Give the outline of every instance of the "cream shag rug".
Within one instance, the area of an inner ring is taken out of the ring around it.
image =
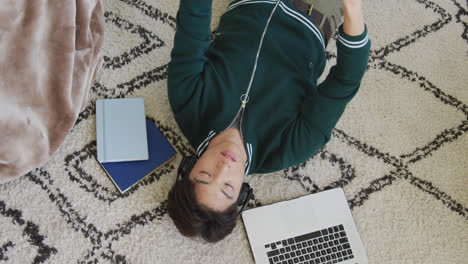
[[[371,263],[467,263],[468,257],[468,23],[467,2],[462,0],[364,0],[366,18],[372,41],[371,60],[359,93],[349,106],[334,132],[331,142],[304,164],[268,175],[252,175],[247,180],[255,190],[255,201],[251,206],[263,205],[342,185],[346,194]],[[145,97],[147,117],[154,120],[180,153],[186,153],[191,150],[172,116],[167,97],[167,67],[173,42],[178,1],[166,0],[105,0],[104,4],[106,20],[106,37],[103,50],[105,64],[89,96],[89,103],[61,148],[46,165],[11,182],[0,185],[0,263],[254,263],[241,219],[232,234],[220,243],[208,244],[199,239],[189,239],[180,235],[168,216],[165,202],[168,191],[176,178],[176,168],[181,156],[124,195],[120,195],[95,160],[96,146],[94,103],[97,98]],[[212,27],[214,31],[220,17],[228,4],[228,0],[214,0]],[[334,64],[336,51],[334,41],[328,48],[329,63]]]

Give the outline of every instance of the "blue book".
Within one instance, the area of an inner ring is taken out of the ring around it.
[[[96,102],[96,126],[97,148],[97,160],[102,163],[107,162],[134,161],[139,160],[148,160],[148,150],[146,130],[146,118],[143,98],[124,98],[122,99],[98,99]]]
[[[146,120],[146,131],[148,143],[149,155],[149,159],[144,161],[114,162],[100,163],[104,169],[121,193],[123,193],[136,184],[148,175],[165,165],[176,157],[176,152],[172,146],[151,120]]]

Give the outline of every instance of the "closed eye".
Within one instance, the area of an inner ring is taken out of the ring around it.
[[[223,190],[220,191],[229,199],[231,200],[234,198],[232,196],[228,194]]]
[[[201,171],[202,174],[205,174],[209,176],[210,177],[211,177],[211,173],[210,175],[209,173],[205,171]]]
[[[195,178],[195,182],[199,184],[203,184],[208,185],[209,183],[209,182],[202,180],[197,178]],[[211,174],[205,171],[201,171],[199,175],[202,177],[206,177],[207,176],[211,178]],[[230,195],[225,191],[221,189],[221,191],[228,199],[233,200],[233,196]],[[233,186],[229,184],[225,184],[230,190],[231,188],[230,192],[233,192],[234,190]],[[202,175],[204,176],[201,176]]]
[[[203,179],[211,178],[211,174],[209,174],[209,173],[205,171],[201,171],[199,175],[194,179],[203,181]]]

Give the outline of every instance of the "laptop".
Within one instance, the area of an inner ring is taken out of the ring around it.
[[[254,259],[257,264],[277,264],[318,263],[361,264],[368,263],[366,253],[342,188],[337,188],[305,196],[295,199],[281,202],[244,211],[242,217]]]

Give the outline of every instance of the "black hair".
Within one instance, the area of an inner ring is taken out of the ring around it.
[[[231,233],[236,224],[238,214],[237,211],[237,203],[235,202],[225,210],[220,212],[209,209],[199,204],[195,196],[195,184],[189,180],[178,180],[171,189],[168,195],[168,202],[167,207],[169,215],[181,234],[188,237],[199,235],[207,242],[218,242]]]

